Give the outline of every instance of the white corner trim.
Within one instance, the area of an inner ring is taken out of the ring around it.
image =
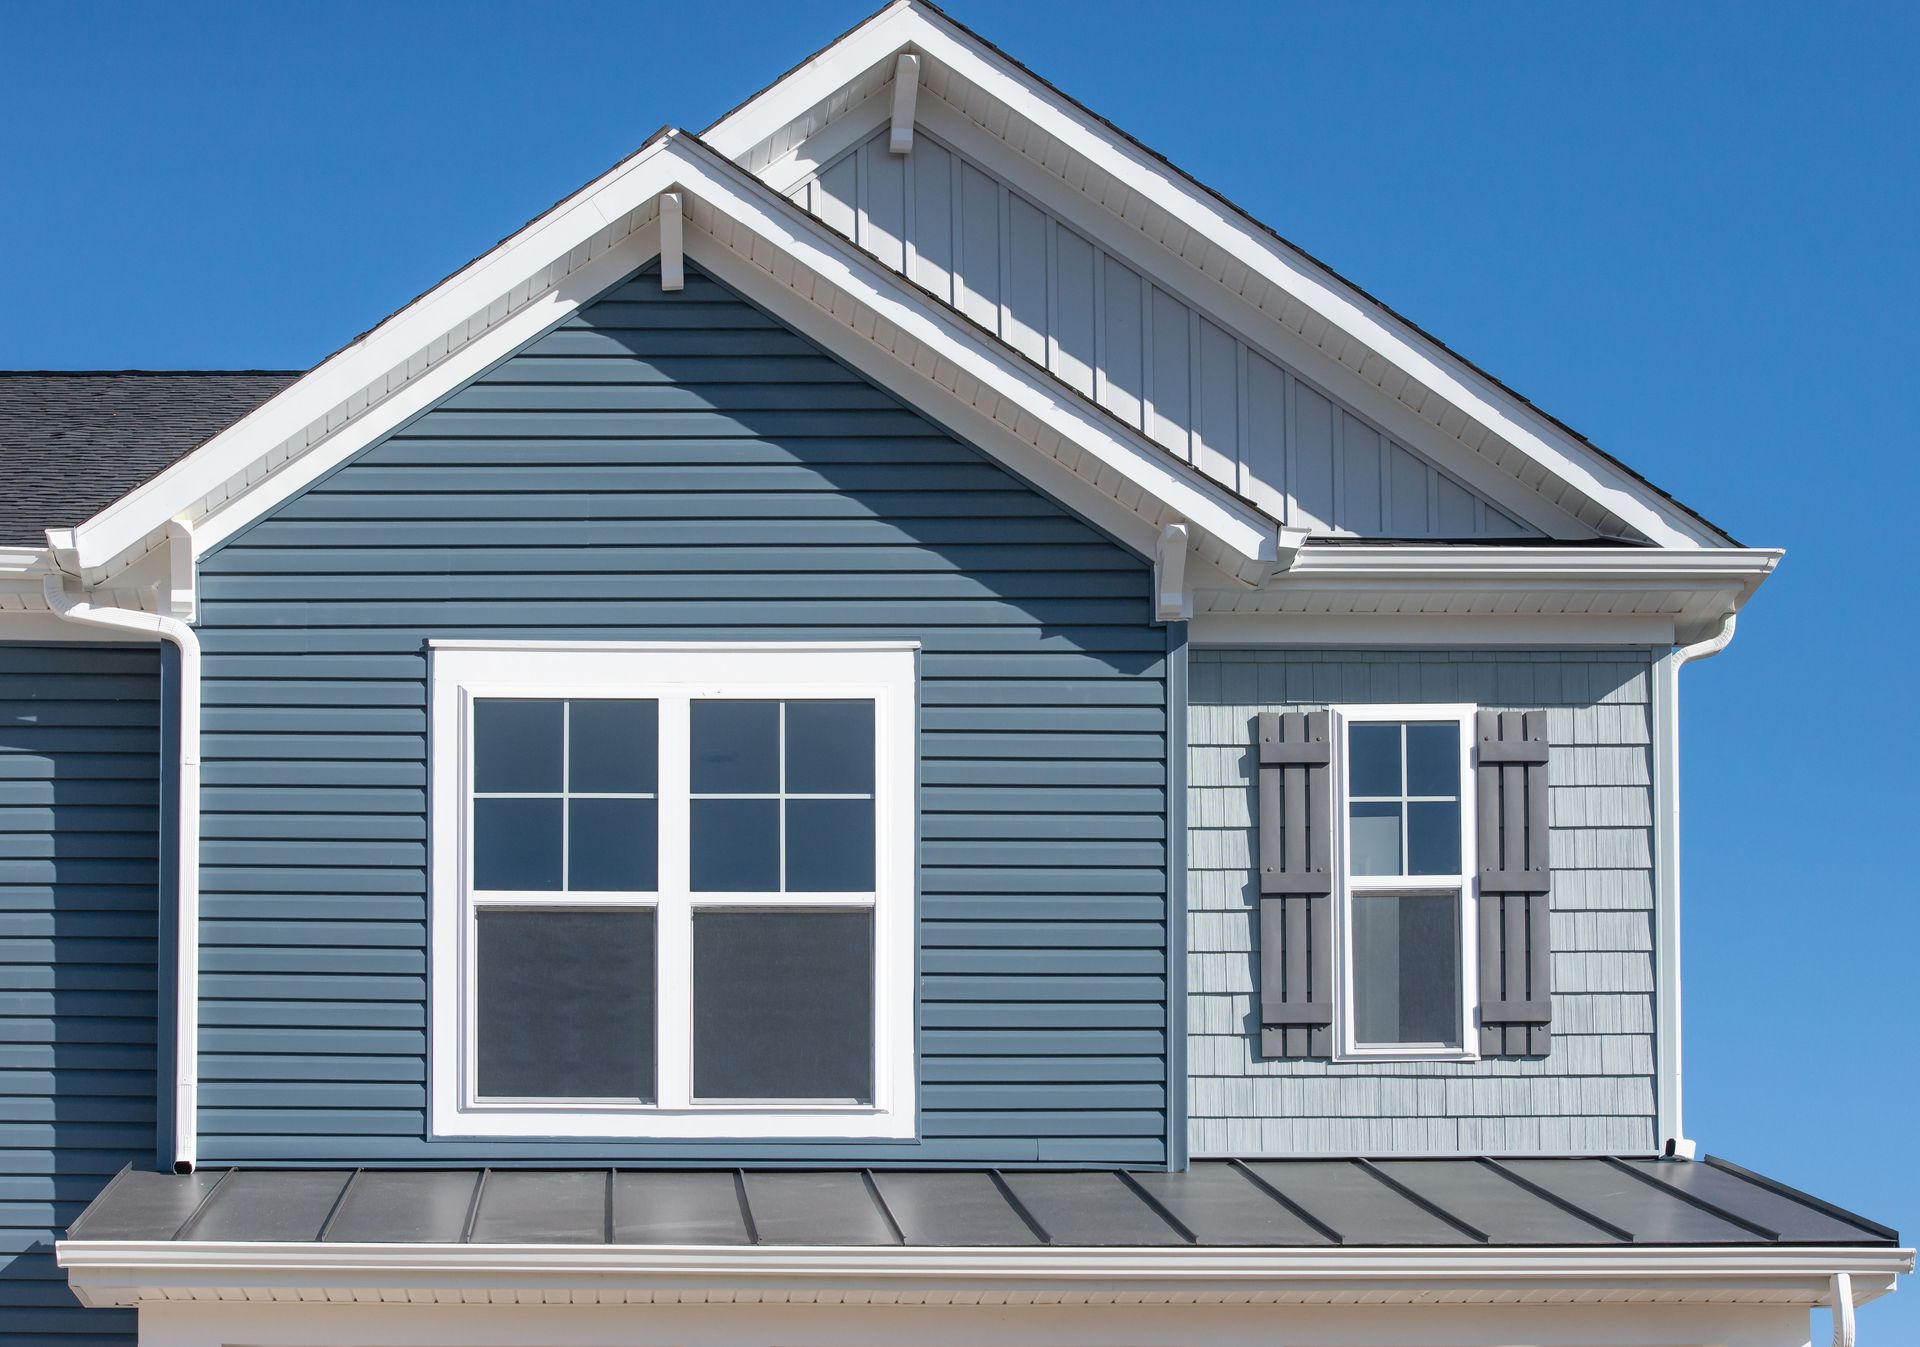
[[[1155,619],[1161,622],[1185,621],[1192,613],[1191,597],[1186,587],[1186,567],[1189,544],[1188,530],[1184,523],[1169,523],[1162,530],[1155,547],[1154,569]]]
[[[896,61],[890,123],[889,150],[892,154],[903,155],[910,153],[912,148],[916,101],[920,75],[920,57],[911,53],[902,53]]]
[[[659,201],[659,212],[660,285],[664,293],[684,290],[683,214],[682,194],[676,191],[662,192]]]
[[[1111,177],[1128,188],[1130,213],[1149,205],[1198,233],[1236,265],[1247,268],[1503,439],[1661,546],[1724,546],[1722,537],[1485,375],[1321,266],[1289,247],[968,34],[937,12],[905,2],[891,6],[706,131],[703,138],[730,158],[739,159],[893,53],[910,46],[927,60],[953,70],[1004,115],[1026,120],[1059,142],[1070,156]]]

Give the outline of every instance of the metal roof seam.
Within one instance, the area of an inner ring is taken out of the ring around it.
[[[1194,1231],[1181,1221],[1161,1202],[1156,1198],[1126,1170],[1115,1170],[1116,1174],[1124,1184],[1179,1236],[1189,1245],[1198,1245],[1200,1241]]]
[[[353,1186],[364,1172],[363,1168],[357,1167],[350,1173],[332,1202],[315,1238],[316,1242],[325,1242]]]
[[[1489,1235],[1378,1168],[1372,1161],[1362,1157],[1355,1157],[1352,1163],[1407,1200],[1476,1241],[1485,1244],[1492,1243]]]
[[[1612,1167],[1665,1194],[1717,1217],[1770,1241],[1781,1242],[1784,1238],[1781,1232],[1733,1212],[1721,1206],[1653,1176],[1617,1157],[1603,1156],[1598,1158]]]
[[[902,1228],[892,1213],[879,1189],[871,1169],[863,1168],[860,1173],[869,1197],[890,1231],[896,1243],[902,1246],[907,1244]]]
[[[1003,1198],[1041,1244],[1049,1246],[1053,1243],[1050,1235],[1012,1189],[999,1169],[995,1168],[987,1171],[990,1178]]]
[[[201,1197],[190,1214],[175,1230],[170,1239],[177,1241],[183,1239],[188,1231],[200,1218],[228,1180],[237,1172],[236,1168],[228,1167]]]
[[[1475,1157],[1479,1163],[1530,1194],[1591,1225],[1617,1240],[1628,1243],[1637,1242],[1634,1233],[1583,1209],[1573,1202],[1514,1172],[1490,1157]]]
[[[1335,1245],[1344,1245],[1345,1239],[1341,1233],[1316,1216],[1263,1177],[1252,1170],[1243,1162],[1236,1158],[1227,1160],[1229,1167],[1238,1172],[1259,1190],[1278,1203]]]
[[[1899,1231],[1834,1204],[1717,1156],[1703,1156],[1704,1163],[1749,1183],[1895,1243],[1899,1240]]]
[[[734,1180],[735,1193],[747,1238],[750,1244],[757,1245],[761,1243],[760,1233],[752,1211],[746,1186],[744,1169],[736,1168],[732,1172]]]
[[[467,1211],[460,1236],[460,1243],[465,1244],[471,1242],[490,1168],[482,1167],[477,1174],[474,1189],[470,1197]]]

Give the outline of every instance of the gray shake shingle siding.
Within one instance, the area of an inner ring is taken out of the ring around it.
[[[1645,651],[1308,651],[1195,649],[1190,668],[1188,1042],[1192,1147],[1195,1153],[1649,1153],[1655,1148],[1649,658]],[[1335,702],[1471,702],[1497,710],[1546,710],[1551,758],[1553,1050],[1545,1059],[1401,1064],[1264,1060],[1256,1050],[1252,728],[1257,713],[1317,708]]]

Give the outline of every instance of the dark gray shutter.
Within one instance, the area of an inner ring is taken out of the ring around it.
[[[1332,979],[1331,936],[1333,894],[1330,713],[1263,713],[1258,718],[1258,823],[1260,895],[1260,995],[1261,1055],[1266,1058],[1332,1056]]]
[[[1551,985],[1548,749],[1545,712],[1498,712],[1483,710],[1477,713],[1478,766],[1477,771],[1479,876],[1480,1052],[1488,1056],[1546,1056],[1550,1050]]]

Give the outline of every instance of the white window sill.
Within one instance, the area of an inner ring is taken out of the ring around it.
[[[430,1136],[528,1140],[549,1138],[701,1140],[772,1139],[833,1140],[915,1139],[918,1121],[910,1111],[869,1106],[739,1106],[675,1109],[644,1106],[579,1104],[537,1108],[479,1106],[434,1111]]]

